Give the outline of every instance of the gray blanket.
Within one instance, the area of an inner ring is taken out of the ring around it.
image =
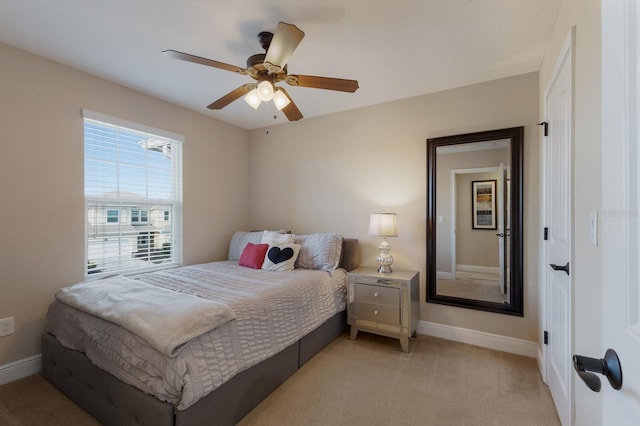
[[[142,338],[160,352],[170,357],[175,357],[184,344],[193,338],[212,330],[224,323],[235,318],[235,314],[228,305],[196,296],[158,287],[120,275],[116,275],[104,279],[81,283],[59,290],[56,294],[56,298],[67,305],[117,324]]]

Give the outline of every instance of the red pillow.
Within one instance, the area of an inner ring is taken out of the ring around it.
[[[263,264],[266,253],[269,247],[269,244],[258,244],[248,243],[244,249],[240,257],[239,261],[239,265],[256,269],[261,269]]]

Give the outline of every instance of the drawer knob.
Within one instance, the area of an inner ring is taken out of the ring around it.
[[[379,311],[378,310],[374,310],[373,314],[376,315],[380,314],[379,313]]]
[[[378,292],[374,292],[373,296],[374,294],[374,297],[378,297],[379,295],[379,293]]]

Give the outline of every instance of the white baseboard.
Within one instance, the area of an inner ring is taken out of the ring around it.
[[[36,355],[31,357],[30,357],[7,364],[3,365],[0,365],[0,385],[1,385],[26,377],[37,373],[41,371],[41,355]]]
[[[538,347],[537,354],[537,361],[540,373],[542,378],[545,383],[547,383],[546,370],[546,365],[544,355],[542,348]]]
[[[453,275],[451,272],[437,271],[436,274],[436,278],[439,279],[451,280],[453,279]]]
[[[468,329],[424,321],[420,321],[417,328],[417,332],[421,334],[473,345],[529,357],[536,358],[538,354],[537,344],[535,342]]]
[[[456,264],[456,271],[466,272],[473,273],[481,273],[498,275],[500,272],[500,267],[494,267],[474,265],[470,265]]]

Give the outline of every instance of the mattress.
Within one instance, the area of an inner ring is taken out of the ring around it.
[[[84,352],[94,364],[125,382],[161,400],[174,404],[178,410],[186,409],[237,374],[281,351],[315,329],[329,318],[346,308],[346,271],[337,268],[332,274],[324,271],[300,269],[287,272],[256,270],[239,266],[236,261],[223,261],[177,268],[140,275],[132,278],[157,287],[227,304],[234,312],[236,318],[184,344],[175,356],[166,356],[140,337],[117,325],[56,301],[49,308],[47,329],[65,347]]]

